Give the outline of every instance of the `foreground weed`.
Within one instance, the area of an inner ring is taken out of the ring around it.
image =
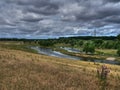
[[[105,89],[108,83],[107,80],[109,72],[110,74],[110,69],[105,65],[103,65],[99,68],[97,68],[97,76],[99,80],[100,84],[102,90],[106,90]]]

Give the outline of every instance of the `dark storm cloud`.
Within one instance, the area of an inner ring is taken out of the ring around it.
[[[108,3],[108,1],[105,5],[102,1],[98,0],[88,0],[83,2],[86,2],[82,4],[81,2],[80,5],[78,3],[74,4],[72,4],[72,3],[67,6],[66,5],[64,9],[63,7],[62,13],[66,15],[67,14],[72,16],[72,15],[76,17],[77,18],[76,20],[88,21],[92,20],[103,19],[109,16],[116,15],[120,15],[120,3],[112,4],[114,3]],[[66,8],[66,12],[64,11]]]
[[[119,2],[120,2],[120,0],[105,0],[108,2],[116,2],[114,3]]]
[[[59,9],[59,5],[56,3],[51,3],[51,1],[49,0],[8,0],[10,1],[5,1],[9,3],[14,3],[18,5],[26,7],[24,9],[29,12],[38,13],[47,15],[52,14],[56,14],[58,9]]]
[[[23,18],[25,19],[21,19],[21,20],[29,22],[37,22],[43,19],[36,18],[32,19],[28,18]]]
[[[111,16],[105,19],[107,23],[108,22],[116,24],[120,24],[120,16]]]
[[[27,8],[27,11],[30,12],[41,14],[46,15],[53,15],[58,13],[56,9],[56,8],[49,6],[45,6],[47,7],[40,8],[36,7],[38,8],[34,7],[31,7]]]
[[[25,17],[21,19],[22,21],[31,22],[40,22],[38,21],[43,20],[43,18],[39,18],[38,16],[37,18],[26,16],[28,17]]]
[[[17,34],[17,36],[29,38],[39,37],[52,36],[62,36],[69,35],[67,36],[74,35],[93,35],[94,28],[95,29],[97,29],[98,35],[117,35],[120,31],[119,29],[120,25],[120,0],[1,0],[0,3],[0,13],[1,11],[0,18],[0,36],[7,35],[7,36],[11,36]]]

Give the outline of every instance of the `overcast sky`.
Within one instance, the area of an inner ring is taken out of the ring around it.
[[[116,35],[120,33],[120,0],[0,0],[0,37],[8,37],[27,38],[49,38],[59,36],[68,36],[89,35],[93,35],[94,30],[98,31],[97,32],[97,35]]]

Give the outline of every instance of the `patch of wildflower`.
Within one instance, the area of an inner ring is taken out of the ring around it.
[[[107,79],[109,72],[110,74],[110,69],[105,65],[103,65],[99,68],[97,68],[97,74],[100,79]]]
[[[106,90],[106,87],[108,84],[107,80],[108,76],[109,72],[110,74],[110,69],[105,65],[103,65],[99,68],[97,68],[97,75],[100,81],[101,90]]]

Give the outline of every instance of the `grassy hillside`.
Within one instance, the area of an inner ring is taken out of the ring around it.
[[[96,69],[98,66],[99,68],[101,64],[95,64],[90,62],[86,62],[74,60],[70,60],[61,58],[57,58],[48,56],[35,54],[27,52],[17,50],[13,50],[8,48],[7,49],[4,47],[0,47],[0,90],[101,90],[101,86],[98,79],[96,75]],[[107,81],[106,90],[119,90],[120,84],[120,66],[114,65],[107,65],[111,70]]]

